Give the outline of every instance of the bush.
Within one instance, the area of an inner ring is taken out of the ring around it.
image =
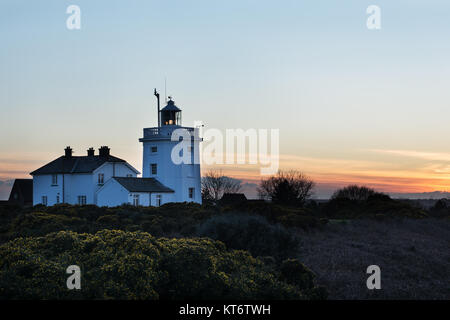
[[[186,203],[171,203],[158,207],[137,207],[126,205],[113,208],[99,207],[93,205],[81,206],[75,206],[63,204],[47,207],[39,205],[32,208],[25,208],[6,206],[0,208],[0,244],[17,237],[42,236],[52,232],[67,230],[82,233],[93,233],[105,229],[114,229],[128,231],[147,231],[157,236],[170,236],[175,235],[188,236],[193,234],[197,224],[211,216],[215,211],[207,210],[198,204]]]
[[[446,199],[440,199],[431,207],[429,211],[430,215],[430,216],[438,218],[449,217],[450,217],[450,207],[448,204],[448,200]]]
[[[282,205],[302,207],[312,195],[315,184],[309,177],[298,171],[279,171],[277,174],[262,180],[258,188],[258,192],[261,199],[265,199],[270,200],[274,203]]]
[[[262,216],[266,218],[271,223],[279,223],[288,228],[293,227],[307,229],[322,225],[324,221],[321,221],[319,217],[317,217],[318,213],[312,210],[319,210],[316,208],[300,208],[288,207],[262,201],[247,201],[249,202],[227,207],[222,211],[229,213],[236,212],[244,212]]]
[[[415,207],[408,203],[400,200],[396,200],[392,199],[387,195],[379,193],[373,193],[366,198],[362,196],[355,198],[350,198],[342,196],[337,196],[333,198],[324,205],[322,211],[325,216],[329,218],[339,219],[360,218],[374,218],[378,219],[389,218],[425,218],[427,215],[422,209]]]
[[[375,195],[376,193],[374,190],[364,186],[351,185],[346,187],[345,187],[336,191],[332,196],[332,199],[346,199],[354,201],[365,201],[371,196]]]
[[[287,277],[284,271],[283,276],[273,268],[243,251],[227,251],[223,243],[206,239],[157,239],[147,233],[141,232],[126,232],[114,230],[104,230],[93,235],[63,231],[36,238],[19,238],[0,246],[0,298],[5,299],[245,299],[299,299],[316,298],[309,282],[300,282]],[[65,271],[69,265],[78,265],[81,269],[81,290],[68,290],[66,286],[67,275]],[[310,277],[306,269],[300,269],[301,273],[305,279]]]
[[[327,298],[327,292],[324,287],[316,287],[314,283],[315,275],[306,267],[296,259],[288,259],[283,261],[280,268],[280,279],[283,281],[293,285],[298,286],[304,289],[312,299],[318,299],[322,300]]]
[[[224,242],[228,248],[248,250],[254,256],[272,256],[278,259],[283,259],[294,254],[298,246],[298,240],[287,230],[283,226],[270,224],[265,218],[253,215],[237,214],[224,214],[210,218],[202,223],[197,229],[196,236],[207,237]]]

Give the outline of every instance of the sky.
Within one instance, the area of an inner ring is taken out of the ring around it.
[[[70,144],[76,155],[83,155],[89,147],[110,146],[112,154],[124,159],[142,172],[142,147],[138,141],[144,128],[156,126],[155,87],[163,94],[166,80],[168,93],[183,111],[183,125],[192,127],[195,121],[202,121],[207,129],[279,129],[280,170],[301,170],[317,182],[315,197],[327,197],[337,188],[350,184],[363,184],[384,192],[412,193],[450,190],[450,125],[450,91],[447,84],[450,74],[450,2],[442,0],[415,1],[411,0],[276,1],[258,0],[167,0],[139,1],[45,0],[35,1],[1,0],[0,9],[0,198],[7,198],[12,179],[31,177],[27,174],[63,154],[63,149]],[[249,193],[262,177],[258,165],[232,165],[202,166],[202,170],[222,169],[224,174],[243,180]],[[68,5],[78,5],[81,10],[81,30],[69,30],[66,26]],[[381,10],[381,30],[368,30],[366,8],[376,4]]]

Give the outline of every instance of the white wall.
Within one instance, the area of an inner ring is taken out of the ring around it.
[[[111,179],[106,183],[96,192],[97,204],[99,206],[106,206],[110,207],[119,206],[125,203],[128,203],[128,198],[129,192],[121,185],[115,180]]]
[[[65,203],[76,205],[78,204],[78,196],[86,196],[86,204],[95,204],[94,194],[94,190],[91,182],[92,180],[92,174],[65,174]]]
[[[60,203],[78,204],[78,196],[86,196],[86,204],[97,204],[96,192],[103,186],[98,184],[98,173],[104,173],[104,183],[108,182],[112,177],[114,173],[116,177],[125,177],[129,175],[136,178],[137,172],[130,166],[123,163],[105,163],[92,173],[82,174],[58,174],[58,184],[52,187],[52,175],[37,175],[33,176],[33,205],[42,203],[42,196],[47,196],[47,205],[51,206],[56,204],[57,194],[60,198]]]
[[[60,198],[60,203],[62,203],[62,196],[63,192],[62,183],[62,175],[58,175],[58,184],[54,186],[52,184],[52,175],[41,175],[33,177],[33,205],[42,204],[42,196],[47,196],[47,205],[52,205],[56,204],[57,194]]]
[[[153,177],[166,186],[174,190],[173,202],[194,202],[201,203],[201,187],[200,164],[182,164],[177,165],[173,163],[171,156],[172,150],[178,143],[177,141],[163,140],[156,140],[152,141],[143,141],[143,170],[142,168],[143,177]],[[193,163],[194,153],[199,153],[199,140],[197,139],[192,144],[193,147],[192,162]],[[151,175],[151,164],[156,162],[158,170],[156,175]],[[194,188],[194,199],[189,199],[189,188]],[[157,153],[151,153],[151,147],[156,145],[158,149]],[[173,129],[177,129],[174,125]],[[166,127],[165,130],[170,129]]]
[[[139,205],[144,206],[156,206],[156,197],[158,194],[161,195],[161,204],[173,202],[173,193],[164,193],[130,192],[123,187],[120,183],[113,179],[111,179],[102,187],[96,192],[98,206],[106,206],[110,207],[119,206],[126,203],[129,204],[134,204],[134,195],[139,195]]]
[[[152,206],[156,206],[156,199],[157,195],[161,195],[161,205],[162,205],[166,203],[175,202],[175,194],[173,193],[152,193],[151,196],[151,204]]]
[[[110,180],[113,176],[120,177],[127,177],[128,174],[132,177],[137,177],[137,172],[131,169],[129,165],[122,163],[105,163],[94,171],[92,177],[92,182],[94,198],[94,203],[97,203],[96,192],[104,185],[98,184],[98,178],[99,174],[104,174],[104,184]]]

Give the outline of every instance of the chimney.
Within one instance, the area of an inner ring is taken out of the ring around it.
[[[90,147],[87,151],[87,155],[89,156],[93,156],[95,155],[95,151],[94,148]]]
[[[65,149],[65,157],[68,158],[72,157],[72,151],[73,151],[71,147],[69,146],[68,145]]]
[[[99,155],[102,157],[106,157],[110,155],[110,148],[107,147],[109,146],[103,146],[99,148]]]

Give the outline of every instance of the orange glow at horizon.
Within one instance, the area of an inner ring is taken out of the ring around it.
[[[316,182],[318,188],[332,190],[351,184],[364,185],[383,192],[402,193],[415,193],[450,190],[450,154],[395,150],[365,150],[364,157],[360,159],[332,158],[324,156],[318,157],[291,155],[284,154],[280,155],[280,170],[300,170]],[[0,180],[6,180],[20,178],[30,178],[28,173],[59,156],[42,153],[3,155],[0,159]],[[245,183],[258,184],[262,178],[267,177],[260,174],[260,166],[252,164],[230,165],[202,165],[202,173],[212,169],[222,170],[223,174],[241,180]],[[125,159],[134,160],[130,162],[138,168],[135,164],[136,160],[131,156],[119,155]],[[381,156],[381,159],[373,157],[374,155]]]
[[[442,156],[435,160],[430,159],[428,154],[421,154],[417,156],[413,153],[406,153],[400,155],[407,157],[414,155],[414,158],[424,158],[419,164],[412,167],[406,165],[400,166],[397,161],[375,161],[305,157],[293,155],[280,155],[280,170],[298,170],[308,175],[319,187],[338,188],[351,184],[364,185],[375,189],[379,191],[397,193],[415,193],[450,190],[450,166],[446,163],[446,159],[450,159],[449,155]],[[221,169],[224,175],[230,176],[251,183],[257,183],[266,176],[260,176],[260,167],[256,165],[217,165],[213,166],[203,166],[202,171],[204,172],[210,169]],[[382,153],[395,153],[388,151],[375,151]]]

